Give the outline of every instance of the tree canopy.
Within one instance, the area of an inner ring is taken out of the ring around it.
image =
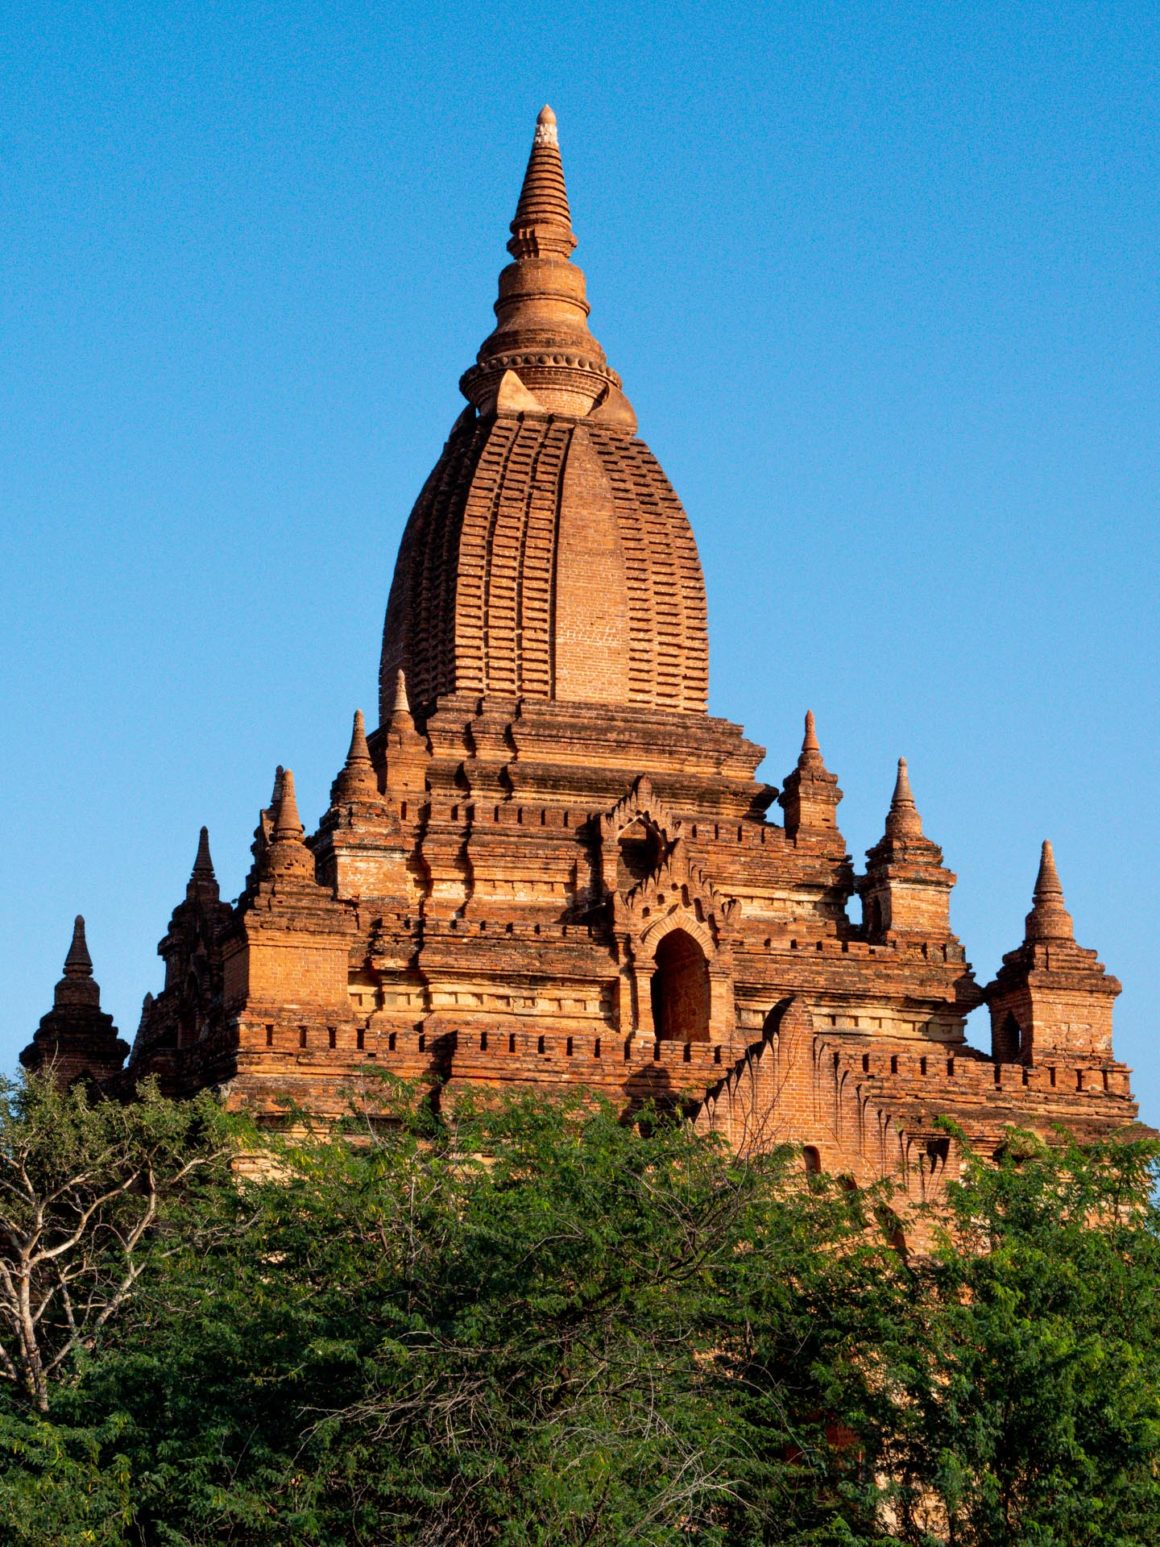
[[[741,1160],[678,1121],[647,1111],[634,1124],[592,1099],[520,1096],[437,1113],[384,1082],[340,1130],[278,1139],[227,1116],[210,1099],[176,1105],[147,1090],[125,1107],[32,1078],[3,1090],[0,1117],[0,1521],[13,1544],[446,1544],[783,1543],[803,1547],[1107,1547],[1160,1542],[1160,1333],[1155,1151],[1143,1142],[1088,1148],[1013,1135],[998,1165],[968,1159],[926,1252],[900,1252],[890,1195],[806,1175],[794,1150]]]

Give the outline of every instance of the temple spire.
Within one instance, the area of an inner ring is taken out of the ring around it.
[[[396,672],[391,716],[392,722],[398,716],[402,716],[412,719],[407,690],[405,672],[400,667]]]
[[[208,830],[205,825],[200,828],[198,847],[192,871],[192,879],[210,881],[216,879],[209,846]]]
[[[192,870],[186,889],[186,899],[191,902],[196,901],[216,903],[220,900],[220,892],[210,852],[207,827],[201,826],[196,855]]]
[[[801,835],[825,835],[825,842],[836,842],[844,865],[845,860],[844,847],[837,832],[836,809],[842,798],[836,776],[827,770],[817,735],[815,718],[812,710],[807,710],[805,717],[803,741],[795,767],[788,776],[778,800],[784,811],[787,836],[796,839]]]
[[[820,754],[820,745],[817,737],[815,716],[812,710],[806,710],[802,754],[815,753]]]
[[[78,914],[75,919],[71,942],[64,963],[64,978],[77,980],[82,979],[91,979],[93,975],[93,964],[87,945],[84,917]]]
[[[515,215],[510,227],[511,235],[507,249],[517,261],[551,255],[567,259],[578,244],[571,227],[571,216],[559,146],[556,116],[550,106],[545,105],[538,115],[531,150]]]
[[[361,709],[355,709],[351,739],[345,763],[334,783],[331,794],[332,804],[344,803],[356,800],[379,800],[378,782],[367,742],[364,717]]]
[[[1067,911],[1051,842],[1043,840],[1040,863],[1033,895],[1033,907],[1026,920],[1026,937],[1027,941],[1074,940],[1074,927],[1072,917]]]
[[[423,792],[425,788],[428,757],[426,738],[418,731],[410,708],[404,671],[400,668],[395,673],[392,706],[384,726],[384,743],[386,755],[385,785],[387,796],[396,798]]]
[[[892,839],[915,839],[924,837],[921,818],[912,794],[906,758],[899,758],[896,782],[886,822],[886,836]]]
[[[570,259],[576,245],[559,146],[555,113],[546,105],[538,116],[508,245],[513,261],[501,271],[495,311],[498,324],[480,348],[476,364],[461,378],[461,389],[482,415],[529,412],[585,418],[597,404],[609,421],[636,427],[631,408],[619,393],[620,379],[609,367],[602,348],[589,330],[585,275]]]
[[[857,885],[863,901],[866,938],[876,944],[901,935],[959,947],[949,923],[949,900],[956,876],[943,865],[942,849],[927,836],[913,796],[906,759],[900,758],[883,838],[867,852],[867,872]]]
[[[273,812],[271,840],[259,859],[260,874],[277,878],[298,877],[314,879],[314,857],[305,842],[304,829],[299,816],[293,773],[288,767],[281,771],[277,801]]]
[[[361,709],[355,709],[353,718],[352,733],[346,761],[346,767],[366,766],[372,764],[365,729],[365,718]]]
[[[42,1018],[31,1042],[20,1054],[21,1065],[32,1071],[48,1068],[62,1087],[85,1075],[99,1081],[117,1074],[129,1050],[127,1044],[118,1038],[112,1018],[100,1009],[100,989],[93,976],[93,966],[86,939],[84,917],[77,914],[61,978],[55,986],[52,1009]]]
[[[304,829],[299,816],[293,773],[288,767],[282,771],[281,785],[274,816],[273,839],[275,843],[284,842],[302,842],[304,838]]]

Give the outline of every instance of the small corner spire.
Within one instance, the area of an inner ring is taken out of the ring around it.
[[[350,767],[357,764],[370,764],[371,760],[366,736],[365,719],[362,709],[356,709],[353,716],[352,733],[345,766]]]
[[[1044,839],[1033,896],[1032,910],[1027,916],[1026,939],[1030,941],[1074,939],[1074,923],[1067,909],[1051,842]]]
[[[76,915],[70,946],[64,962],[63,974],[54,991],[54,1007],[59,1010],[68,1007],[99,1007],[100,991],[93,975],[93,963],[87,944],[84,917]]]
[[[410,717],[411,713],[408,697],[405,673],[401,666],[396,673],[392,711],[392,719],[397,715],[402,714]]]
[[[192,879],[209,881],[216,879],[209,846],[208,828],[203,825],[200,829],[198,845],[192,872]]]
[[[284,842],[302,842],[304,838],[304,829],[299,817],[293,773],[291,769],[287,768],[281,770],[280,786],[275,807],[273,838],[275,843]]]
[[[304,829],[299,816],[293,772],[290,768],[281,770],[279,796],[272,817],[272,829],[270,841],[259,859],[259,874],[281,881],[297,882],[298,878],[313,880],[315,872],[314,857],[306,843]]]
[[[75,919],[71,941],[64,963],[64,977],[74,979],[93,978],[93,964],[87,944],[84,917],[78,914]]]
[[[896,781],[886,822],[886,835],[890,838],[916,839],[924,837],[922,822],[912,792],[906,758],[899,757]]]
[[[815,717],[812,710],[807,710],[805,717],[804,734],[800,754],[796,764],[798,772],[808,777],[814,777],[827,773],[817,734]]]
[[[99,986],[93,976],[93,963],[87,946],[84,917],[77,914],[62,976],[54,988],[52,1009],[42,1018],[31,1042],[20,1053],[20,1063],[31,1072],[46,1071],[63,1088],[85,1075],[99,1082],[118,1073],[129,1050],[127,1044],[118,1038],[112,1017],[101,1011]]]
[[[785,812],[785,829],[788,836],[796,839],[799,833],[825,836],[826,841],[837,841],[836,809],[842,798],[836,777],[827,770],[817,736],[815,715],[812,710],[806,710],[803,739],[796,765],[787,777],[777,800]]]
[[[331,793],[332,805],[357,800],[377,800],[379,796],[378,780],[373,766],[366,735],[364,715],[360,708],[354,711],[351,740],[345,763],[333,785]]]

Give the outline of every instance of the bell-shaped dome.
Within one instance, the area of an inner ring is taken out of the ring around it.
[[[398,668],[405,670],[414,708],[427,711],[442,694],[459,693],[705,713],[708,666],[705,584],[688,519],[655,457],[636,435],[636,417],[589,326],[584,274],[569,258],[575,244],[553,113],[541,111],[508,247],[514,261],[501,273],[496,327],[460,384],[471,405],[460,417],[411,514],[401,545],[388,607],[381,667],[382,714],[387,718]]]

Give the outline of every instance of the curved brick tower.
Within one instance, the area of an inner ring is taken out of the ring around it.
[[[386,621],[381,674],[381,706],[385,719],[399,667],[405,669],[413,707],[424,710],[446,693],[497,694],[525,699],[702,712],[706,709],[708,660],[704,585],[693,535],[679,501],[652,453],[636,435],[636,418],[589,327],[584,274],[569,259],[575,245],[553,113],[546,107],[540,115],[508,246],[514,261],[501,273],[496,325],[460,385],[471,406],[461,415],[412,513],[401,546]]]
[[[274,1120],[288,1097],[323,1115],[339,1113],[364,1069],[385,1069],[414,1080],[446,1104],[467,1084],[596,1088],[627,1107],[647,1097],[680,1105],[739,1148],[793,1141],[819,1166],[866,1181],[890,1174],[916,1199],[938,1191],[954,1162],[954,1143],[936,1119],[949,1115],[983,1148],[999,1146],[1010,1125],[1106,1134],[1135,1118],[1127,1071],[1112,1054],[1111,1008],[1119,986],[1075,940],[1048,847],[1024,941],[981,992],[949,921],[954,876],[924,827],[903,759],[881,837],[857,876],[836,821],[841,794],[808,714],[800,756],[779,791],[754,777],[763,752],[733,723],[707,714],[706,596],[691,527],[591,329],[552,113],[540,113],[499,287],[495,326],[460,385],[468,401],[407,523],[390,592],[380,670],[380,727],[368,736],[360,713],[317,831],[306,834],[292,774],[280,768],[255,832],[252,871],[236,906],[221,902],[204,834],[190,881],[161,944],[166,982],[146,1003],[130,1062],[120,1075],[91,990],[81,1011],[54,1010],[30,1052],[122,1087],[150,1072],[175,1093],[212,1085]],[[965,1016],[985,999],[993,1021],[991,1057],[965,1045]]]

